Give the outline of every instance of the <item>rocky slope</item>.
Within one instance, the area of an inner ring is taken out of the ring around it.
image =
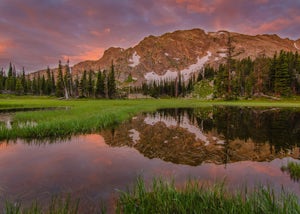
[[[191,74],[200,70],[204,64],[208,64],[216,66],[224,61],[228,36],[232,36],[234,48],[236,52],[240,53],[237,58],[249,57],[254,58],[260,54],[264,54],[271,57],[277,51],[283,50],[294,52],[300,50],[300,39],[295,41],[281,38],[276,35],[259,35],[253,36],[224,31],[212,32],[207,33],[200,29],[187,30],[177,31],[171,33],[167,33],[160,36],[149,36],[143,39],[140,43],[133,47],[126,49],[112,47],[105,51],[103,57],[95,61],[87,61],[81,62],[73,66],[72,71],[73,75],[81,75],[84,70],[92,70],[96,71],[100,69],[108,69],[113,61],[115,65],[118,80],[123,81],[131,74],[136,81],[136,84],[140,84],[141,82],[161,79],[169,79],[176,78],[179,71],[187,79]]]
[[[237,138],[226,140],[223,134],[215,127],[209,131],[204,131],[196,121],[201,121],[200,124],[205,124],[201,118],[191,118],[186,114],[179,114],[174,117],[170,116],[155,114],[144,114],[133,118],[131,121],[124,123],[111,131],[107,130],[100,132],[107,144],[113,147],[123,147],[125,146],[137,149],[143,155],[151,159],[158,158],[167,162],[195,166],[201,165],[203,163],[209,163],[220,164],[233,163],[241,161],[256,161],[260,162],[271,161],[277,158],[292,157],[296,159],[299,158],[300,152],[299,147],[293,145],[289,150],[277,149],[269,143],[271,139],[267,138],[261,142],[252,139],[256,133],[249,131],[253,134],[252,138],[243,139]],[[256,134],[259,136],[266,133],[262,131]],[[209,113],[213,117],[217,116],[211,113]]]

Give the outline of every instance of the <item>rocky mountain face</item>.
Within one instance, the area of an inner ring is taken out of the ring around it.
[[[226,108],[222,108],[212,110],[208,109],[204,113],[202,108],[198,113],[201,115],[191,116],[186,112],[178,110],[173,110],[174,115],[170,115],[157,113],[149,113],[139,115],[111,130],[105,130],[101,132],[107,144],[113,147],[130,147],[135,149],[149,159],[158,158],[167,162],[195,166],[201,165],[203,163],[209,163],[220,164],[233,163],[241,161],[256,161],[260,162],[271,161],[277,158],[292,157],[297,159],[300,154],[300,149],[292,141],[288,150],[277,147],[277,144],[273,142],[277,139],[282,142],[281,138],[270,133],[266,128],[259,128],[258,126],[266,127],[273,117],[278,117],[278,114],[286,114],[287,120],[282,122],[291,121],[290,118],[294,118],[293,122],[297,121],[298,114],[292,113],[288,116],[287,112],[280,113],[273,109],[266,110],[236,109],[236,112],[226,112]],[[286,132],[295,140],[300,132],[296,123]],[[238,115],[243,115],[239,118],[249,118],[250,115],[254,116],[252,122],[247,121],[246,123],[239,120],[235,123],[239,128],[233,125]],[[229,116],[233,118],[232,121],[223,120]],[[274,129],[277,125],[277,121],[270,126]],[[230,138],[223,135],[227,133]],[[245,138],[237,137],[241,135]],[[250,136],[244,133],[248,132]]]
[[[268,56],[273,56],[275,52],[282,50],[295,52],[300,50],[300,39],[295,41],[281,38],[276,35],[259,35],[253,36],[224,31],[212,32],[207,33],[200,29],[194,29],[190,30],[182,30],[164,34],[160,36],[149,36],[143,39],[140,43],[133,47],[126,49],[112,47],[105,51],[103,57],[95,61],[83,61],[73,66],[71,74],[81,76],[84,70],[91,70],[96,71],[110,68],[112,61],[114,62],[117,77],[119,81],[124,82],[131,74],[137,85],[143,82],[148,81],[164,79],[173,79],[177,77],[179,72],[187,79],[195,72],[199,71],[205,64],[216,66],[225,61],[228,36],[232,38],[232,44],[235,48],[235,52],[240,54],[235,58],[242,58],[249,57],[254,58],[261,54]]]

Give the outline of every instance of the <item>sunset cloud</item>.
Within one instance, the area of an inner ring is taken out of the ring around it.
[[[180,29],[202,28],[207,31],[215,31],[223,29],[249,34],[275,33],[280,36],[295,39],[300,38],[300,0],[255,0],[251,1],[237,0],[164,0],[160,1],[148,0],[133,0],[119,1],[103,0],[99,1],[95,0],[53,0],[49,1],[39,0],[28,0],[24,1],[14,0],[0,0],[0,67],[7,67],[10,61],[16,65],[17,69],[25,66],[26,71],[32,71],[49,67],[57,66],[59,59],[69,58],[72,65],[83,60],[95,60],[101,57],[104,50],[112,46],[118,46],[126,48],[138,43],[144,37],[150,35],[158,35]]]

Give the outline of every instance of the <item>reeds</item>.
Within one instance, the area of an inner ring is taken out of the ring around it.
[[[173,213],[195,213],[199,214],[204,213],[234,213],[238,214],[249,213],[255,213],[259,214],[264,213],[280,213],[284,214],[289,213],[300,213],[300,207],[296,196],[286,193],[283,191],[277,195],[271,188],[266,188],[262,186],[258,186],[254,190],[248,191],[245,188],[244,192],[240,190],[235,193],[231,193],[227,191],[223,184],[219,184],[207,187],[200,185],[195,181],[189,181],[182,189],[177,189],[173,183],[164,181],[160,179],[155,179],[152,184],[152,187],[147,189],[143,180],[142,179],[138,179],[137,183],[131,192],[122,192],[117,203],[116,213],[160,213],[164,214]]]
[[[178,213],[187,214],[191,213],[204,214],[213,213],[250,214],[272,213],[279,214],[296,214],[300,213],[300,206],[298,202],[298,198],[294,195],[281,190],[281,192],[275,192],[271,187],[258,186],[251,190],[237,190],[233,193],[227,190],[224,183],[220,183],[213,185],[201,185],[196,181],[188,181],[183,187],[177,188],[173,181],[169,182],[161,179],[154,179],[148,189],[142,178],[138,178],[136,183],[132,190],[128,190],[124,192],[119,192],[119,197],[116,202],[115,213],[128,213],[132,214],[137,213],[144,213],[169,214]],[[69,195],[66,199],[57,197],[53,197],[48,207],[42,208],[36,201],[28,208],[24,208],[19,204],[15,204],[7,202],[4,211],[5,214],[39,214],[43,213],[50,214],[75,214],[80,213],[80,208],[79,200],[71,200]],[[89,213],[107,213],[106,206],[102,204],[99,209],[93,209],[94,211]]]
[[[281,169],[283,171],[285,171],[289,173],[291,178],[292,179],[296,181],[299,181],[300,179],[300,163],[292,162],[288,162],[287,166],[282,166]]]

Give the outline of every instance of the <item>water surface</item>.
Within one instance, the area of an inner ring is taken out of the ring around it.
[[[299,183],[292,180],[288,174],[281,171],[280,167],[290,161],[299,161],[300,125],[300,112],[292,109],[263,109],[223,107],[196,109],[166,109],[151,113],[141,114],[115,128],[92,134],[72,137],[66,140],[50,141],[30,141],[30,143],[20,140],[5,142],[0,143],[0,207],[3,207],[4,199],[19,201],[26,205],[36,199],[42,203],[46,203],[52,195],[57,194],[71,193],[74,198],[81,197],[81,213],[89,213],[101,200],[106,203],[111,211],[119,190],[124,190],[135,182],[137,176],[142,175],[148,182],[154,177],[160,176],[174,179],[177,184],[182,184],[189,178],[193,178],[205,183],[212,183],[225,180],[231,189],[247,186],[251,187],[259,183],[273,186],[277,190],[284,188],[295,193],[300,196]]]

